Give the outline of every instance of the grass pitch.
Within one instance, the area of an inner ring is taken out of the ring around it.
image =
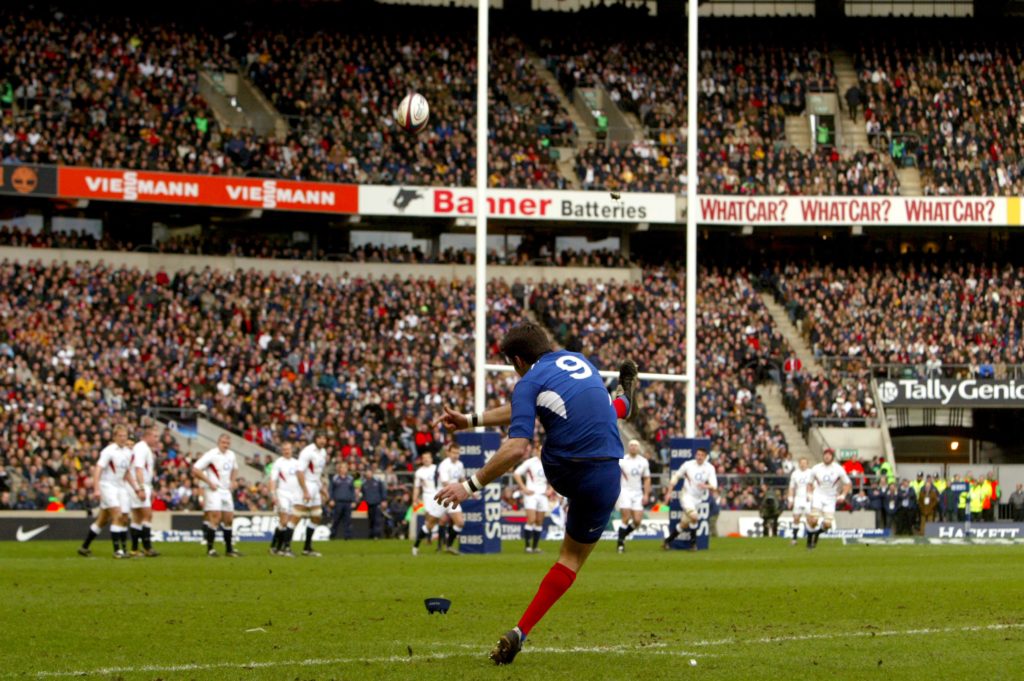
[[[407,542],[322,542],[323,559],[271,558],[262,544],[242,543],[243,560],[207,559],[197,545],[157,545],[164,555],[158,559],[115,561],[109,558],[109,541],[96,541],[97,559],[79,559],[73,542],[4,543],[0,552],[0,679],[58,679],[76,676],[117,679],[575,679],[873,679],[972,678],[979,670],[1019,669],[1024,657],[1024,546],[845,546],[825,539],[813,553],[782,540],[717,539],[708,553],[664,553],[656,542],[632,541],[626,555],[616,555],[613,542],[600,545],[574,586],[537,627],[514,665],[497,669],[485,657],[498,635],[516,622],[557,553],[553,543],[540,555],[527,555],[514,543],[500,556],[454,556],[435,554],[430,546],[413,559]],[[422,599],[442,595],[454,601],[448,616],[427,615]]]

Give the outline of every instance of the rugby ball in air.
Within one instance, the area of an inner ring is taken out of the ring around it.
[[[423,96],[417,93],[410,93],[402,100],[395,112],[395,117],[399,126],[409,132],[416,134],[421,132],[426,128],[430,115],[428,102]]]

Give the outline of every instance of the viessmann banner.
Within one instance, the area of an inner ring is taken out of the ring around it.
[[[1020,199],[999,197],[817,197],[785,196],[769,197],[703,196],[698,198],[698,223],[713,225],[781,225],[804,226],[812,225],[843,226],[915,225],[930,226],[956,225],[971,226],[1021,225]]]
[[[623,193],[614,199],[609,192],[597,191],[490,189],[487,194],[488,216],[492,218],[550,221],[590,221],[635,223],[639,222],[676,223],[676,197],[672,194],[640,193]],[[471,218],[476,216],[476,190],[472,188],[452,188],[363,185],[359,187],[359,201],[360,213],[366,215],[421,217]]]
[[[1024,383],[1014,380],[966,379],[962,380],[950,379],[915,379],[897,379],[880,381],[878,388],[881,400],[888,407],[1002,407],[1019,408],[1024,407]]]
[[[421,187],[339,184],[273,179],[25,164],[0,165],[0,195],[44,197],[342,214],[446,218],[475,217],[476,189],[472,188]],[[1021,224],[1021,199],[1017,197],[785,197],[700,196],[697,201],[698,223],[707,225],[874,226],[886,225],[929,226],[1016,226]],[[635,223],[684,223],[687,207],[685,198],[663,193],[623,193],[615,198],[607,191],[577,191],[496,189],[488,190],[488,213],[493,218],[524,220]]]
[[[276,179],[192,175],[176,173],[59,167],[57,178],[58,195],[63,198],[74,198],[164,204],[328,213],[354,214],[358,212],[358,190],[356,185],[304,182]]]

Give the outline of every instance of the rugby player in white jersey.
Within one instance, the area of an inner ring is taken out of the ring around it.
[[[201,483],[203,492],[204,534],[208,557],[218,557],[214,544],[217,527],[221,529],[225,542],[226,556],[231,557],[241,557],[240,553],[233,549],[232,527],[234,511],[233,502],[233,492],[235,488],[237,472],[237,456],[230,448],[230,436],[224,434],[219,437],[217,446],[203,454],[192,468],[193,477]]]
[[[703,449],[697,449],[694,458],[687,461],[672,475],[665,494],[665,501],[668,502],[677,483],[682,480],[684,484],[680,498],[683,516],[677,526],[664,541],[663,548],[668,549],[684,528],[690,533],[690,551],[696,551],[696,530],[699,525],[698,505],[707,501],[711,493],[718,489],[717,476],[714,468],[708,461],[708,452]]]
[[[126,558],[127,538],[127,519],[130,512],[130,495],[143,496],[144,492],[130,474],[132,451],[129,444],[127,427],[117,426],[112,430],[113,442],[102,450],[93,471],[93,493],[100,501],[100,509],[95,522],[90,525],[87,537],[78,551],[79,556],[88,557],[92,555],[90,548],[92,541],[102,532],[102,528],[109,524],[115,559]]]
[[[412,555],[418,555],[419,546],[423,538],[430,535],[444,514],[446,509],[435,499],[438,487],[437,483],[438,477],[437,465],[433,463],[432,455],[427,451],[420,458],[421,466],[414,472],[414,481],[412,507],[415,509],[418,502],[422,501],[424,508],[424,522],[422,526],[417,519],[413,516],[416,527],[416,533],[414,545],[412,549]]]
[[[523,530],[526,553],[542,553],[538,545],[543,533],[545,519],[550,510],[550,503],[548,495],[548,483],[541,459],[541,450],[530,444],[528,448],[528,458],[514,470],[513,477],[522,495],[526,516],[526,523]]]
[[[807,457],[799,458],[798,466],[791,474],[788,492],[788,501],[792,511],[793,521],[791,545],[796,545],[800,528],[802,522],[806,523],[811,507],[810,485],[812,478]]]
[[[292,444],[286,442],[281,447],[281,456],[277,458],[271,466],[269,486],[278,516],[278,526],[274,534],[270,550],[270,554],[288,557],[295,557],[290,547],[298,517],[295,511],[296,501],[302,498],[303,490],[297,475],[299,463],[293,456],[294,449]]]
[[[649,503],[651,480],[649,462],[642,454],[641,446],[638,440],[633,439],[628,443],[626,455],[619,461],[622,477],[621,490],[617,505],[620,510],[622,526],[619,528],[617,548],[619,553],[624,553],[626,537],[641,526],[645,506]]]
[[[313,441],[300,451],[298,458],[297,478],[302,492],[295,505],[295,515],[307,517],[304,546],[302,555],[309,557],[321,557],[320,553],[314,550],[312,544],[315,528],[322,523],[322,508],[327,492],[323,474],[328,460],[326,448],[327,438],[324,433],[317,433]]]
[[[464,464],[459,460],[460,446],[453,441],[446,446],[446,457],[438,464],[437,479],[438,485],[442,487],[452,482],[461,482],[466,479]],[[458,554],[455,544],[463,529],[464,523],[464,515],[460,504],[444,510],[449,519],[449,523],[446,540],[443,532],[441,536],[449,553]]]
[[[836,504],[842,502],[851,491],[852,483],[845,470],[834,459],[834,449],[824,449],[822,461],[811,468],[811,507],[808,525],[807,547],[811,549],[815,548],[820,534],[830,529],[834,523]]]
[[[152,548],[151,530],[152,516],[152,481],[154,476],[156,463],[154,449],[159,442],[158,429],[151,425],[144,428],[141,439],[133,446],[131,459],[132,469],[131,474],[135,476],[137,486],[144,490],[144,496],[140,498],[137,494],[131,495],[131,523],[130,530],[132,546],[131,557],[155,557],[161,555]],[[144,550],[139,551],[140,539]]]

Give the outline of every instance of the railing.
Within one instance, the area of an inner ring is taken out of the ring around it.
[[[894,379],[905,378],[969,378],[1020,379],[1024,378],[1024,364],[991,363],[983,364],[944,363],[940,365],[928,366],[925,362],[905,363],[872,363],[868,358],[861,356],[821,356],[816,358],[827,372],[837,371],[841,377],[864,377],[869,375],[878,378]]]

